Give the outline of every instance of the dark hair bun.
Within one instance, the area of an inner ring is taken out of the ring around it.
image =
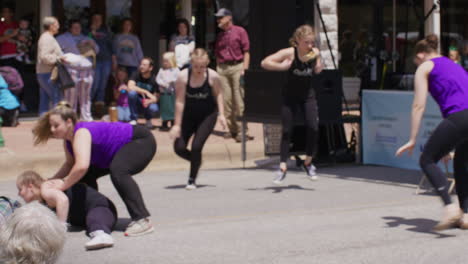
[[[439,40],[436,34],[431,34],[427,36],[426,35],[425,39],[429,47],[433,49],[434,50],[438,50]]]

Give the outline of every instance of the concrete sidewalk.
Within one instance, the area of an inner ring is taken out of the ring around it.
[[[32,129],[35,121],[21,121],[19,127],[1,127],[2,133],[5,140],[5,147],[0,148],[0,179],[10,179],[15,177],[25,170],[35,170],[48,177],[59,169],[64,159],[64,154],[61,140],[52,139],[45,145],[33,146],[33,142]],[[227,168],[240,168],[244,166],[241,160],[241,144],[234,141],[234,139],[223,139],[220,127],[216,127],[214,132],[207,141],[203,153],[203,162],[202,169]],[[157,152],[155,157],[145,171],[187,170],[189,167],[189,163],[179,157],[174,153],[173,146],[173,142],[169,137],[168,132],[162,132],[157,129],[152,130],[157,142]],[[253,141],[247,141],[247,160],[245,163],[246,168],[255,166],[255,161],[264,159],[263,130],[262,124],[254,123],[249,124],[249,134],[255,137]],[[154,123],[158,127],[160,120],[155,120]]]

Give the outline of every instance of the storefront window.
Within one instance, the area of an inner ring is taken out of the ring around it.
[[[131,14],[132,0],[107,0],[106,3],[106,14],[108,26],[115,32],[117,32],[121,29],[117,28],[119,27],[120,20],[123,18],[131,17]]]
[[[397,0],[389,1],[385,0],[342,0],[338,2],[339,38],[340,68],[345,77],[356,77],[367,80],[371,84],[364,88],[389,89],[412,89],[405,83],[392,81],[397,75],[399,79],[409,73],[413,73],[415,69],[412,61],[414,45],[423,35],[424,0],[411,1]]]
[[[464,0],[448,0],[444,1],[441,1],[441,31],[442,35],[441,40],[441,52],[453,60],[457,63],[461,64],[464,68],[468,70],[468,27],[467,23],[468,9],[468,1]]]
[[[73,19],[79,19],[82,25],[86,27],[89,23],[90,9],[90,0],[63,0],[64,14],[65,21],[69,21]]]

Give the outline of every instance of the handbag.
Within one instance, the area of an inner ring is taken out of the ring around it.
[[[56,63],[57,73],[57,77],[56,81],[61,89],[63,90],[71,88],[75,86],[75,84],[70,74],[66,68],[65,65],[59,62]]]

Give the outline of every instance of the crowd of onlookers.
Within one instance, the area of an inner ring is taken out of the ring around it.
[[[13,9],[4,6],[1,11],[4,20],[0,22],[0,64],[17,70],[20,80],[24,64],[35,64],[35,72],[39,89],[38,114],[42,115],[62,100],[67,100],[83,121],[99,120],[106,117],[115,121],[114,115],[120,121],[136,124],[140,116],[145,118],[147,127],[154,128],[152,118],[158,114],[162,121],[161,130],[168,130],[174,121],[175,97],[175,82],[180,71],[190,66],[190,56],[196,46],[189,22],[185,19],[178,19],[175,28],[176,33],[171,36],[166,52],[162,56],[159,70],[155,69],[156,65],[152,58],[144,56],[139,37],[133,33],[133,21],[129,18],[122,19],[119,32],[112,32],[106,24],[102,14],[96,13],[92,14],[89,20],[89,25],[82,25],[81,20],[69,20],[62,26],[56,17],[45,17],[41,22],[43,31],[37,39],[27,20],[23,19],[18,23],[13,20]],[[243,100],[244,94],[242,80],[245,71],[249,66],[250,60],[248,35],[244,29],[233,24],[231,11],[222,8],[216,15],[220,30],[213,53],[216,57],[217,71],[221,77],[229,131],[225,136],[240,142],[240,125],[237,118],[243,114],[244,108]],[[0,114],[4,120],[3,126],[15,126],[18,122],[18,113],[26,107],[22,100],[22,91],[13,94],[9,80],[2,74],[10,89],[0,89]],[[110,106],[115,107],[118,113],[111,114]]]
[[[133,33],[133,21],[128,17],[121,21],[119,33],[111,32],[104,20],[102,14],[96,13],[91,15],[89,25],[82,25],[79,19],[67,21],[65,25],[61,25],[56,17],[45,17],[42,22],[43,33],[37,38],[30,25],[30,21],[25,18],[17,22],[13,19],[15,11],[9,7],[2,7],[0,15],[4,18],[0,23],[0,67],[0,81],[0,115],[3,119],[3,126],[17,126],[19,111],[35,111],[27,108],[22,99],[22,88],[14,90],[9,80],[14,73],[20,80],[25,64],[35,64],[35,71],[39,88],[38,110],[40,116],[61,100],[67,100],[83,121],[89,121],[105,117],[108,105],[116,105],[118,113],[118,120],[135,124],[141,113],[144,117],[148,127],[153,127],[151,120],[157,111],[163,120],[163,130],[167,130],[174,118],[175,89],[174,84],[180,69],[188,67],[191,53],[195,47],[194,37],[191,35],[189,22],[185,19],[178,20],[176,28],[177,33],[172,36],[167,52],[162,55],[161,68],[155,75],[155,64],[153,59],[144,56],[139,38]],[[4,71],[15,71],[6,77]],[[66,31],[62,33],[61,27],[65,27]]]

